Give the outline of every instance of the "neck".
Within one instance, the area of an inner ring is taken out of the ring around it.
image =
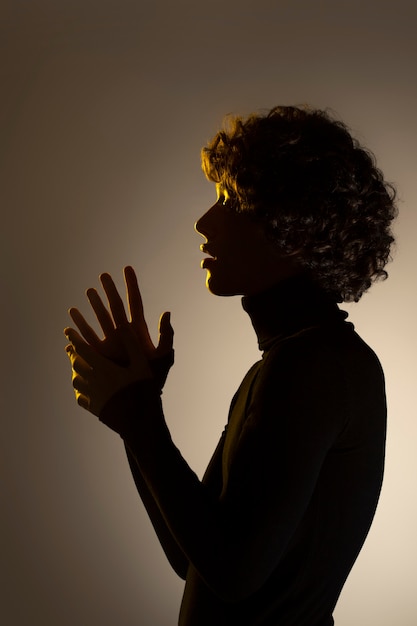
[[[268,350],[275,342],[312,326],[318,326],[344,320],[348,314],[340,311],[335,301],[331,299],[305,275],[297,275],[284,280],[273,287],[256,295],[242,297],[242,306],[249,315],[258,339],[259,349]]]

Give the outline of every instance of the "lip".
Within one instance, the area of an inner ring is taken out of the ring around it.
[[[215,258],[211,257],[205,257],[201,262],[201,268],[203,269],[207,269],[213,266],[214,263],[215,265],[217,261]]]
[[[205,258],[201,261],[201,268],[206,269],[210,268],[217,260],[217,258],[213,250],[210,245],[204,244],[200,244],[200,249],[201,251],[209,256]]]
[[[214,252],[210,246],[205,244],[201,244],[200,246],[200,250],[204,253],[210,255],[208,256],[212,258],[212,260],[216,260],[217,258]]]

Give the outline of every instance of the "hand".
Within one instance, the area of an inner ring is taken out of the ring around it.
[[[170,323],[170,313],[164,313],[161,317],[159,325],[159,339],[156,348],[151,340],[144,316],[142,301],[135,273],[132,267],[126,267],[124,271],[130,315],[130,322],[127,318],[123,302],[109,274],[103,274],[100,278],[108,300],[110,311],[106,308],[96,290],[90,288],[86,293],[105,336],[101,340],[79,311],[74,308],[70,309],[70,314],[81,334],[69,328],[64,331],[71,344],[66,349],[73,367],[73,383],[76,393],[77,403],[97,415],[107,400],[119,389],[137,380],[153,378],[161,389],[173,362],[173,330]]]
[[[137,381],[152,380],[153,376],[146,357],[135,334],[130,326],[124,325],[117,329],[118,338],[124,348],[129,361],[128,365],[119,365],[99,353],[81,337],[77,331],[68,327],[64,332],[71,343],[66,348],[72,367],[73,375],[72,379],[78,404],[92,413],[99,417],[103,408],[110,398],[120,390]]]
[[[124,272],[130,316],[130,321],[128,321],[122,300],[110,275],[102,274],[100,279],[108,300],[110,311],[104,305],[96,289],[87,289],[87,296],[104,334],[104,338],[100,339],[92,328],[86,321],[78,309],[72,307],[69,312],[84,339],[98,352],[116,363],[126,365],[128,361],[126,349],[116,331],[119,326],[130,325],[139,341],[143,351],[148,360],[155,379],[161,390],[165,382],[169,371],[173,363],[173,337],[174,333],[170,321],[170,312],[162,313],[159,323],[159,334],[158,345],[155,347],[150,336],[144,316],[142,300],[136,276],[132,267],[125,267]]]

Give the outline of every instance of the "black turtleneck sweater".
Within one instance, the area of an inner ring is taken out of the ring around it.
[[[384,460],[386,410],[383,374],[377,357],[356,333],[343,312],[303,277],[288,280],[262,295],[242,298],[243,307],[251,317],[263,358],[252,366],[232,400],[228,423],[202,481],[191,470],[172,441],[164,420],[158,389],[142,382],[121,391],[107,404],[100,418],[123,437],[136,485],[171,565],[186,582],[179,622],[180,626],[332,626],[332,613],[340,591],[366,537],[373,518],[381,486]]]

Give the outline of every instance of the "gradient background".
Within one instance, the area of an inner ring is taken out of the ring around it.
[[[201,238],[193,232],[193,222],[214,201],[214,189],[200,173],[199,148],[218,128],[224,114],[305,102],[334,110],[375,154],[388,179],[398,185],[401,215],[396,225],[398,243],[388,282],[377,284],[359,304],[346,307],[361,336],[377,351],[386,373],[390,420],[385,483],[374,525],[342,594],[335,615],[337,626],[413,626],[417,623],[416,564],[417,551],[415,374],[416,370],[416,155],[417,67],[416,10],[414,1],[213,0],[209,3],[118,0],[15,0],[1,4],[1,99],[0,186],[2,218],[1,238],[2,478],[0,620],[6,626],[175,626],[183,585],[170,570],[135,491],[119,438],[74,404],[62,328],[68,324],[67,308],[75,305],[88,312],[84,289],[98,284],[98,273],[109,270],[122,285],[121,267],[130,263],[137,268],[152,333],[162,310],[172,310],[177,360],[164,392],[165,413],[175,441],[196,473],[202,475],[226,420],[229,401],[246,370],[259,355],[249,320],[241,309],[239,298],[217,299],[206,292],[199,248]]]

